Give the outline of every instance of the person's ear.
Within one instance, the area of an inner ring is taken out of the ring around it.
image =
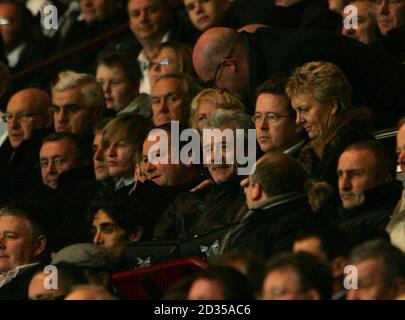
[[[333,98],[330,103],[331,111],[331,115],[335,115],[334,116],[338,113],[340,105],[339,100],[337,98]]]
[[[263,192],[262,188],[258,183],[254,183],[251,187],[251,196],[253,201],[256,201],[261,199],[263,194]]]
[[[33,256],[36,257],[40,255],[45,251],[47,244],[47,240],[45,236],[43,235],[42,235],[38,237],[35,242],[35,248]]]
[[[331,268],[331,271],[333,279],[336,279],[342,277],[344,273],[344,269],[347,264],[347,258],[343,256],[338,256],[332,260],[330,264]]]
[[[134,231],[129,234],[127,239],[128,243],[133,243],[138,241],[142,238],[143,232],[143,228],[141,227],[137,227]]]

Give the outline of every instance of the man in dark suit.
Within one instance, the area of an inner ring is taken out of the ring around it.
[[[395,125],[398,117],[402,114],[405,101],[405,66],[389,56],[375,50],[354,40],[327,32],[315,30],[304,30],[275,28],[260,28],[254,33],[244,33],[240,34],[234,30],[225,28],[211,28],[202,35],[197,42],[193,54],[193,63],[200,78],[204,81],[219,88],[243,95],[247,101],[253,105],[255,90],[260,84],[269,79],[289,76],[294,69],[310,61],[326,61],[334,63],[346,74],[353,89],[353,102],[357,105],[364,105],[370,108],[376,115],[376,126],[382,128]],[[253,113],[253,107],[247,112]]]
[[[35,183],[39,182],[38,159],[38,154],[41,144],[42,138],[53,130],[52,125],[53,119],[49,112],[51,104],[51,99],[47,93],[39,89],[29,88],[17,92],[9,101],[7,105],[7,110],[2,119],[7,122],[8,134],[8,138],[0,148],[0,181],[2,182],[0,186],[0,193],[15,200],[32,188]]]
[[[26,203],[11,204],[0,209],[0,300],[24,300],[28,299],[28,286],[32,276],[38,270],[43,268],[48,259],[48,254],[47,250],[49,243],[48,233],[51,227],[49,217],[42,211],[32,204]]]

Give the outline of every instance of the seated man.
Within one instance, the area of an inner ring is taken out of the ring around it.
[[[268,262],[266,276],[263,285],[263,290],[262,299],[267,300],[330,300],[332,293],[332,278],[328,266],[321,262],[316,257],[304,252],[297,253],[283,253],[274,257]]]
[[[58,179],[60,174],[69,170],[81,168],[88,164],[87,151],[80,138],[71,133],[56,133],[48,136],[44,139],[39,155],[41,173],[43,184],[53,189],[58,189]]]
[[[146,220],[145,212],[139,204],[135,207],[134,201],[130,204],[123,201],[112,200],[99,200],[92,204],[88,217],[91,224],[91,231],[92,241],[95,245],[103,247],[107,249],[113,257],[116,263],[114,270],[116,272],[132,269],[137,266],[132,264],[126,259],[125,252],[127,245],[141,240],[148,236],[143,233],[146,231],[145,224]]]
[[[153,116],[153,122],[156,127],[171,121],[179,121],[182,126],[187,126],[191,112],[191,100],[197,95],[201,88],[190,78],[185,75],[177,74],[173,74],[169,73],[158,77],[155,81],[152,88],[151,99]]]
[[[151,118],[151,109],[149,96],[145,94],[139,94],[139,84],[141,75],[138,64],[130,55],[122,55],[111,53],[99,59],[97,65],[96,78],[98,83],[100,83],[103,89],[106,102],[106,107],[115,111],[118,116],[125,113],[135,113],[143,116],[146,118]]]
[[[41,142],[44,136],[51,132],[52,120],[49,110],[51,104],[51,100],[47,93],[38,89],[31,88],[22,90],[12,96],[7,105],[7,110],[2,119],[7,122],[8,138],[0,148],[0,167],[1,193],[10,198],[17,199],[38,183],[37,168],[37,158]]]
[[[332,300],[343,300],[346,296],[346,291],[343,286],[344,276],[344,269],[347,264],[348,256],[350,249],[347,235],[339,229],[320,225],[303,228],[296,236],[293,246],[293,252],[303,251],[312,254],[325,263],[330,267],[332,278],[333,276],[333,293]]]
[[[236,110],[217,109],[210,114],[207,119],[207,129],[218,129],[221,134],[217,140],[210,136],[203,140],[203,149],[211,151],[205,153],[204,163],[207,167],[213,182],[206,187],[193,192],[189,191],[181,194],[176,197],[165,212],[154,230],[153,238],[157,240],[188,240],[198,235],[202,235],[228,226],[233,222],[245,203],[245,198],[240,183],[241,177],[238,170],[243,164],[238,162],[235,156],[237,152],[235,145],[240,143],[245,149],[237,151],[246,152],[248,144],[248,131],[252,125],[248,115]],[[233,136],[238,128],[244,132],[244,140],[237,141],[233,140],[231,146],[227,141],[230,132]]]
[[[377,19],[379,30],[383,36],[382,41],[384,47],[388,53],[396,57],[403,62],[405,61],[405,0],[390,1],[384,0],[376,0],[377,8],[376,10],[377,14]]]
[[[49,258],[48,254],[49,242],[49,233],[51,230],[51,219],[46,213],[30,203],[21,203],[17,204],[10,204],[0,209],[0,300],[24,300],[28,299],[28,286],[32,276],[36,271],[42,269]]]
[[[355,11],[349,10],[343,14],[344,19],[343,22],[343,26],[341,30],[341,34],[352,38],[365,44],[370,45],[377,44],[375,43],[379,41],[377,35],[379,34],[378,29],[376,15],[376,6],[374,1],[368,0],[352,0],[348,2],[348,5],[356,7],[357,13],[357,25],[349,26],[345,26],[345,19],[350,18],[349,15],[353,15]],[[350,22],[354,22],[352,19]]]
[[[140,165],[142,173],[146,179],[142,184],[139,180],[135,188],[130,194],[130,198],[139,200],[149,208],[151,221],[154,226],[174,198],[179,194],[191,190],[202,182],[201,169],[199,165],[191,164],[185,164],[180,161],[172,164],[171,157],[171,151],[180,151],[187,142],[182,141],[178,144],[172,143],[171,138],[173,128],[171,124],[167,123],[154,129],[161,129],[157,132],[152,130],[144,141],[143,146],[142,161]],[[151,154],[152,148],[159,140],[159,133],[165,132],[168,138],[168,143],[168,158],[166,163],[153,161],[153,158]],[[185,130],[184,127],[179,127],[179,135]]]
[[[344,152],[340,155],[337,170],[339,191],[341,204],[338,204],[336,209],[324,206],[319,214],[325,222],[338,227],[345,231],[349,237],[352,246],[376,237],[386,237],[388,236],[385,230],[389,221],[389,217],[393,211],[397,202],[400,198],[402,188],[400,182],[394,179],[396,168],[395,162],[390,151],[383,145],[373,140],[356,142],[346,148]]]
[[[363,243],[352,250],[349,256],[349,263],[357,268],[357,288],[352,288],[347,295],[347,300],[393,300],[405,293],[405,257],[403,253],[388,242],[378,239]]]
[[[105,103],[103,91],[101,87],[96,81],[94,77],[88,74],[80,74],[73,72],[67,71],[60,74],[57,82],[52,88],[52,99],[53,105],[51,109],[54,115],[54,124],[56,132],[70,132],[78,135],[89,141],[89,146],[92,139],[92,128],[101,118],[105,110]]]
[[[405,226],[405,188],[402,193],[401,199],[398,203],[394,211],[386,230],[389,235],[390,235],[391,243],[405,253],[405,234],[404,230]],[[398,157],[397,162],[401,169],[402,173],[402,180],[405,184],[405,118],[402,118],[399,122],[397,138],[397,151]]]
[[[291,156],[281,153],[267,154],[259,159],[256,164],[255,170],[249,177],[241,182],[245,189],[247,205],[249,209],[238,225],[232,228],[225,236],[222,243],[222,252],[227,252],[234,249],[252,252],[264,258],[268,258],[277,253],[284,251],[291,250],[294,239],[300,228],[309,222],[311,214],[307,201],[307,196],[303,187],[308,176],[302,166]]]
[[[286,80],[282,79],[276,80],[269,80],[259,87],[256,94],[256,108],[255,113],[252,119],[255,124],[256,130],[257,140],[260,146],[261,151],[265,153],[274,152],[283,152],[293,156],[298,155],[300,149],[305,143],[303,136],[303,129],[301,125],[297,125],[295,121],[296,114],[289,99],[285,93]]]
[[[53,51],[51,43],[42,36],[39,23],[35,20],[30,11],[20,1],[8,0],[0,0],[0,18],[4,19],[0,29],[0,33],[4,41],[5,51],[10,69],[13,74],[23,70],[42,60],[46,59]]]
[[[62,51],[82,44],[92,39],[126,23],[128,20],[128,16],[125,11],[125,1],[121,0],[105,0],[101,1],[89,0],[80,0],[80,7],[81,19],[76,21],[68,28],[65,27],[64,34],[59,34],[59,50]]]

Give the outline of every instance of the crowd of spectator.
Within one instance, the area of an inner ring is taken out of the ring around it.
[[[207,267],[202,272],[182,279],[162,293],[161,298],[180,300],[275,300],[389,300],[405,298],[405,0],[51,0],[0,0],[0,263],[0,300],[114,300],[127,298],[114,283],[114,275],[159,265],[177,258],[164,255],[159,247],[169,243],[188,244],[189,251],[206,261]],[[154,256],[136,255],[142,243],[157,248]],[[46,22],[48,10],[56,12],[57,29],[49,28]],[[57,270],[57,286],[50,285],[51,270]]]

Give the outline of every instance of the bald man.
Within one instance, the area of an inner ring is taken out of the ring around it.
[[[254,95],[257,87],[266,80],[290,76],[294,69],[308,62],[318,60],[327,61],[335,64],[345,72],[353,89],[353,104],[367,106],[375,113],[376,125],[378,129],[395,126],[397,120],[402,113],[405,102],[405,66],[389,56],[350,39],[322,31],[312,30],[301,30],[272,27],[273,28],[259,28],[253,33],[241,32],[227,28],[212,28],[202,34],[196,43],[193,54],[193,64],[198,75],[206,84],[235,93],[242,95],[248,103],[247,111],[253,115]]]
[[[3,121],[7,122],[8,138],[0,149],[0,197],[3,196],[14,198],[19,196],[24,189],[31,187],[36,179],[35,177],[38,172],[38,168],[36,167],[40,143],[43,137],[51,131],[53,120],[48,110],[51,105],[51,99],[47,93],[41,90],[33,88],[29,88],[20,91],[12,96],[7,105],[6,113],[2,115]]]

